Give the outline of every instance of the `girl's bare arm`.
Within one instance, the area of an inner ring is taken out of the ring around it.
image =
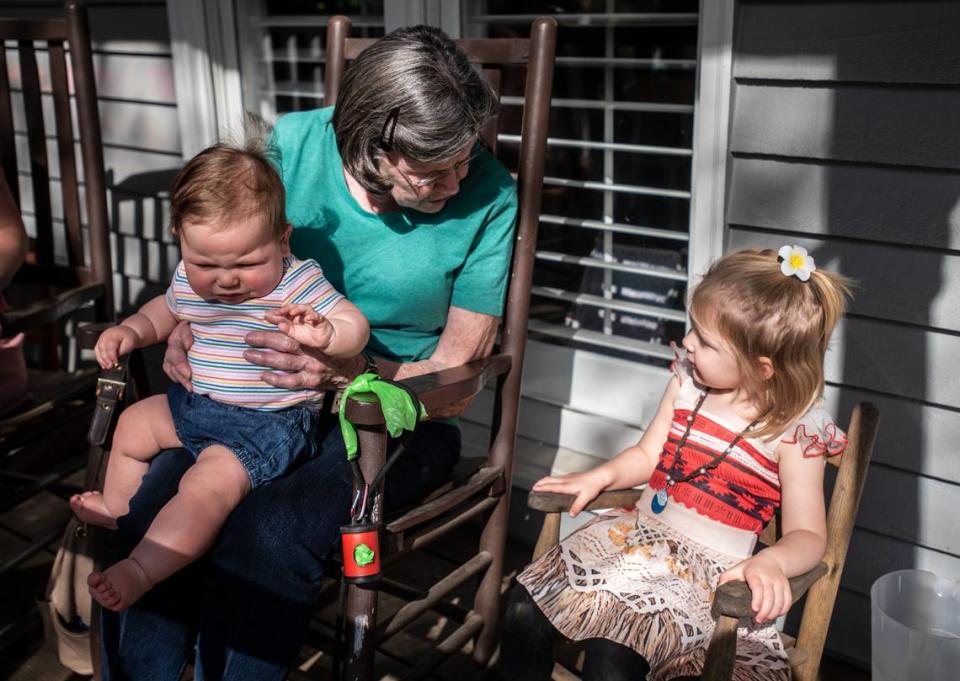
[[[577,495],[570,509],[571,516],[575,516],[583,507],[604,490],[630,488],[648,481],[654,470],[668,435],[673,415],[673,404],[680,386],[678,378],[672,377],[661,400],[656,413],[638,443],[624,450],[608,461],[589,471],[561,476],[548,476],[534,484],[532,490]]]

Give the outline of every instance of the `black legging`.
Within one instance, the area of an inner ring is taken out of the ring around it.
[[[518,584],[511,588],[505,613],[498,673],[502,681],[549,681],[554,663],[553,644],[561,635],[540,610],[524,587]],[[650,669],[645,659],[629,647],[606,639],[588,639],[586,643],[586,653],[582,677],[583,681],[643,681]]]

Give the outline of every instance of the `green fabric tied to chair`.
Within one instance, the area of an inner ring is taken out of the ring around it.
[[[385,380],[373,373],[364,373],[357,376],[345,390],[341,397],[339,408],[339,419],[341,431],[346,448],[348,462],[357,457],[358,443],[355,427],[346,417],[346,404],[351,397],[366,401],[379,400],[388,434],[395,439],[405,430],[414,430],[418,421],[427,418],[426,408],[415,398],[413,393],[393,382]]]

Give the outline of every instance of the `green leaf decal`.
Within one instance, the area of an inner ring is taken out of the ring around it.
[[[365,544],[361,543],[354,548],[354,560],[356,564],[361,567],[365,566],[373,562],[375,558],[375,554],[373,550]]]

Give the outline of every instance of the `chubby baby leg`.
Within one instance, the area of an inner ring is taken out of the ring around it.
[[[103,607],[116,612],[128,608],[149,590],[153,585],[143,568],[134,558],[128,558],[115,564],[103,572],[95,571],[90,574],[87,580],[91,595]]]
[[[108,465],[103,494],[96,492],[85,492],[71,497],[70,506],[77,518],[84,522],[112,529],[116,529],[116,518],[126,514],[129,509],[129,501],[139,487],[141,481],[149,466],[149,461],[162,450],[182,446],[176,434],[166,395],[156,395],[133,404],[121,414],[114,437]]]
[[[97,491],[88,491],[72,495],[69,500],[69,504],[75,516],[82,522],[110,529],[117,529],[116,520],[118,516],[109,509],[101,493]]]
[[[218,444],[201,451],[197,461],[181,479],[178,493],[161,509],[142,540],[132,551],[129,559],[120,562],[101,573],[94,573],[88,582],[92,594],[100,604],[112,610],[121,610],[130,606],[150,588],[199,558],[211,545],[229,515],[250,490],[251,484],[246,470],[229,449]]]

